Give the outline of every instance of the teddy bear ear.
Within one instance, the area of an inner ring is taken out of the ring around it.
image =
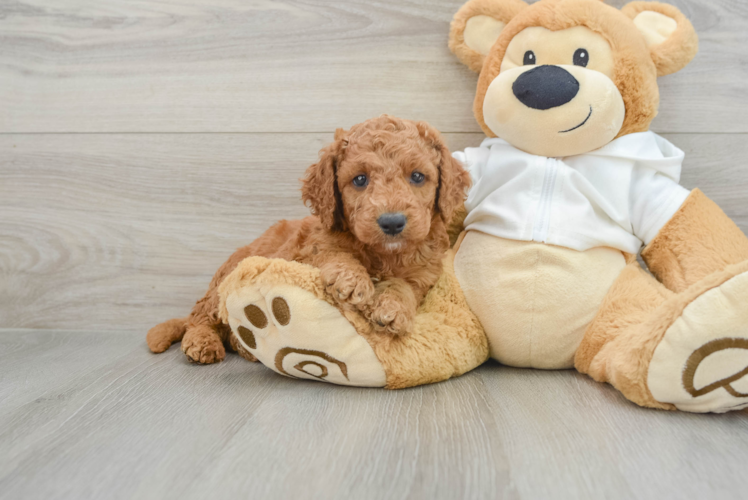
[[[691,61],[698,51],[698,38],[691,22],[674,6],[655,2],[636,1],[623,6],[622,12],[632,19],[635,25],[644,38],[656,67],[659,76],[671,74],[683,68]]]
[[[449,46],[451,50],[460,60],[464,64],[476,72],[480,72],[485,58],[508,22],[527,6],[525,2],[518,0],[470,0],[460,8],[454,17],[450,27]]]

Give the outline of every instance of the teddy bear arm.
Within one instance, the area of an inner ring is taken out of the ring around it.
[[[668,288],[676,292],[681,292],[711,274],[722,270],[728,266],[748,261],[748,239],[731,219],[712,201],[696,188],[689,196],[681,207],[642,252],[642,257],[653,275]]]

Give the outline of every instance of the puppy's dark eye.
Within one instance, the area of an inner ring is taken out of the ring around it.
[[[425,180],[425,175],[421,173],[416,171],[411,174],[411,178],[410,179],[412,184],[418,185],[422,184]]]
[[[533,51],[528,51],[524,53],[523,64],[526,65],[535,65],[537,62],[536,57]]]
[[[589,55],[586,49],[581,48],[576,50],[573,56],[573,64],[578,66],[585,67],[588,65],[589,59]]]
[[[355,177],[352,182],[353,185],[358,188],[363,188],[367,186],[369,181],[367,176],[363,174],[362,174]]]

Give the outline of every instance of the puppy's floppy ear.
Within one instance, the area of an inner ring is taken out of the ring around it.
[[[624,6],[622,12],[631,18],[643,37],[660,76],[671,74],[683,68],[691,61],[698,51],[698,37],[691,23],[676,7],[656,2],[635,1]]]
[[[471,184],[471,178],[468,172],[464,168],[461,162],[452,157],[451,153],[446,146],[440,146],[440,152],[441,156],[440,177],[436,203],[441,216],[446,224],[450,224],[454,215],[455,211],[464,206],[464,202],[469,188]]]
[[[332,231],[344,231],[347,227],[344,215],[342,197],[337,182],[337,169],[345,148],[348,144],[346,132],[342,129],[336,129],[334,142],[324,148],[320,152],[320,160],[309,167],[303,180],[302,191],[302,199],[305,205],[309,206],[312,213],[319,217],[324,227]]]
[[[418,122],[416,125],[422,138],[435,149],[438,154],[438,164],[439,176],[435,204],[435,209],[440,215],[445,223],[449,225],[456,211],[463,206],[467,191],[471,184],[470,175],[459,161],[453,158],[443,139],[438,131],[425,122]]]
[[[476,72],[480,72],[485,58],[508,22],[527,6],[525,2],[518,0],[470,0],[462,6],[455,15],[451,24],[449,39],[449,48],[460,60],[464,64]]]

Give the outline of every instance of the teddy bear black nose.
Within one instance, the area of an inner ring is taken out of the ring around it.
[[[385,234],[390,235],[395,235],[401,233],[406,225],[407,219],[405,215],[401,213],[386,213],[377,218],[377,223]]]
[[[579,82],[567,71],[559,66],[549,65],[542,65],[525,72],[517,78],[513,84],[513,92],[519,101],[533,109],[545,110],[566,104],[576,96],[579,90]]]

